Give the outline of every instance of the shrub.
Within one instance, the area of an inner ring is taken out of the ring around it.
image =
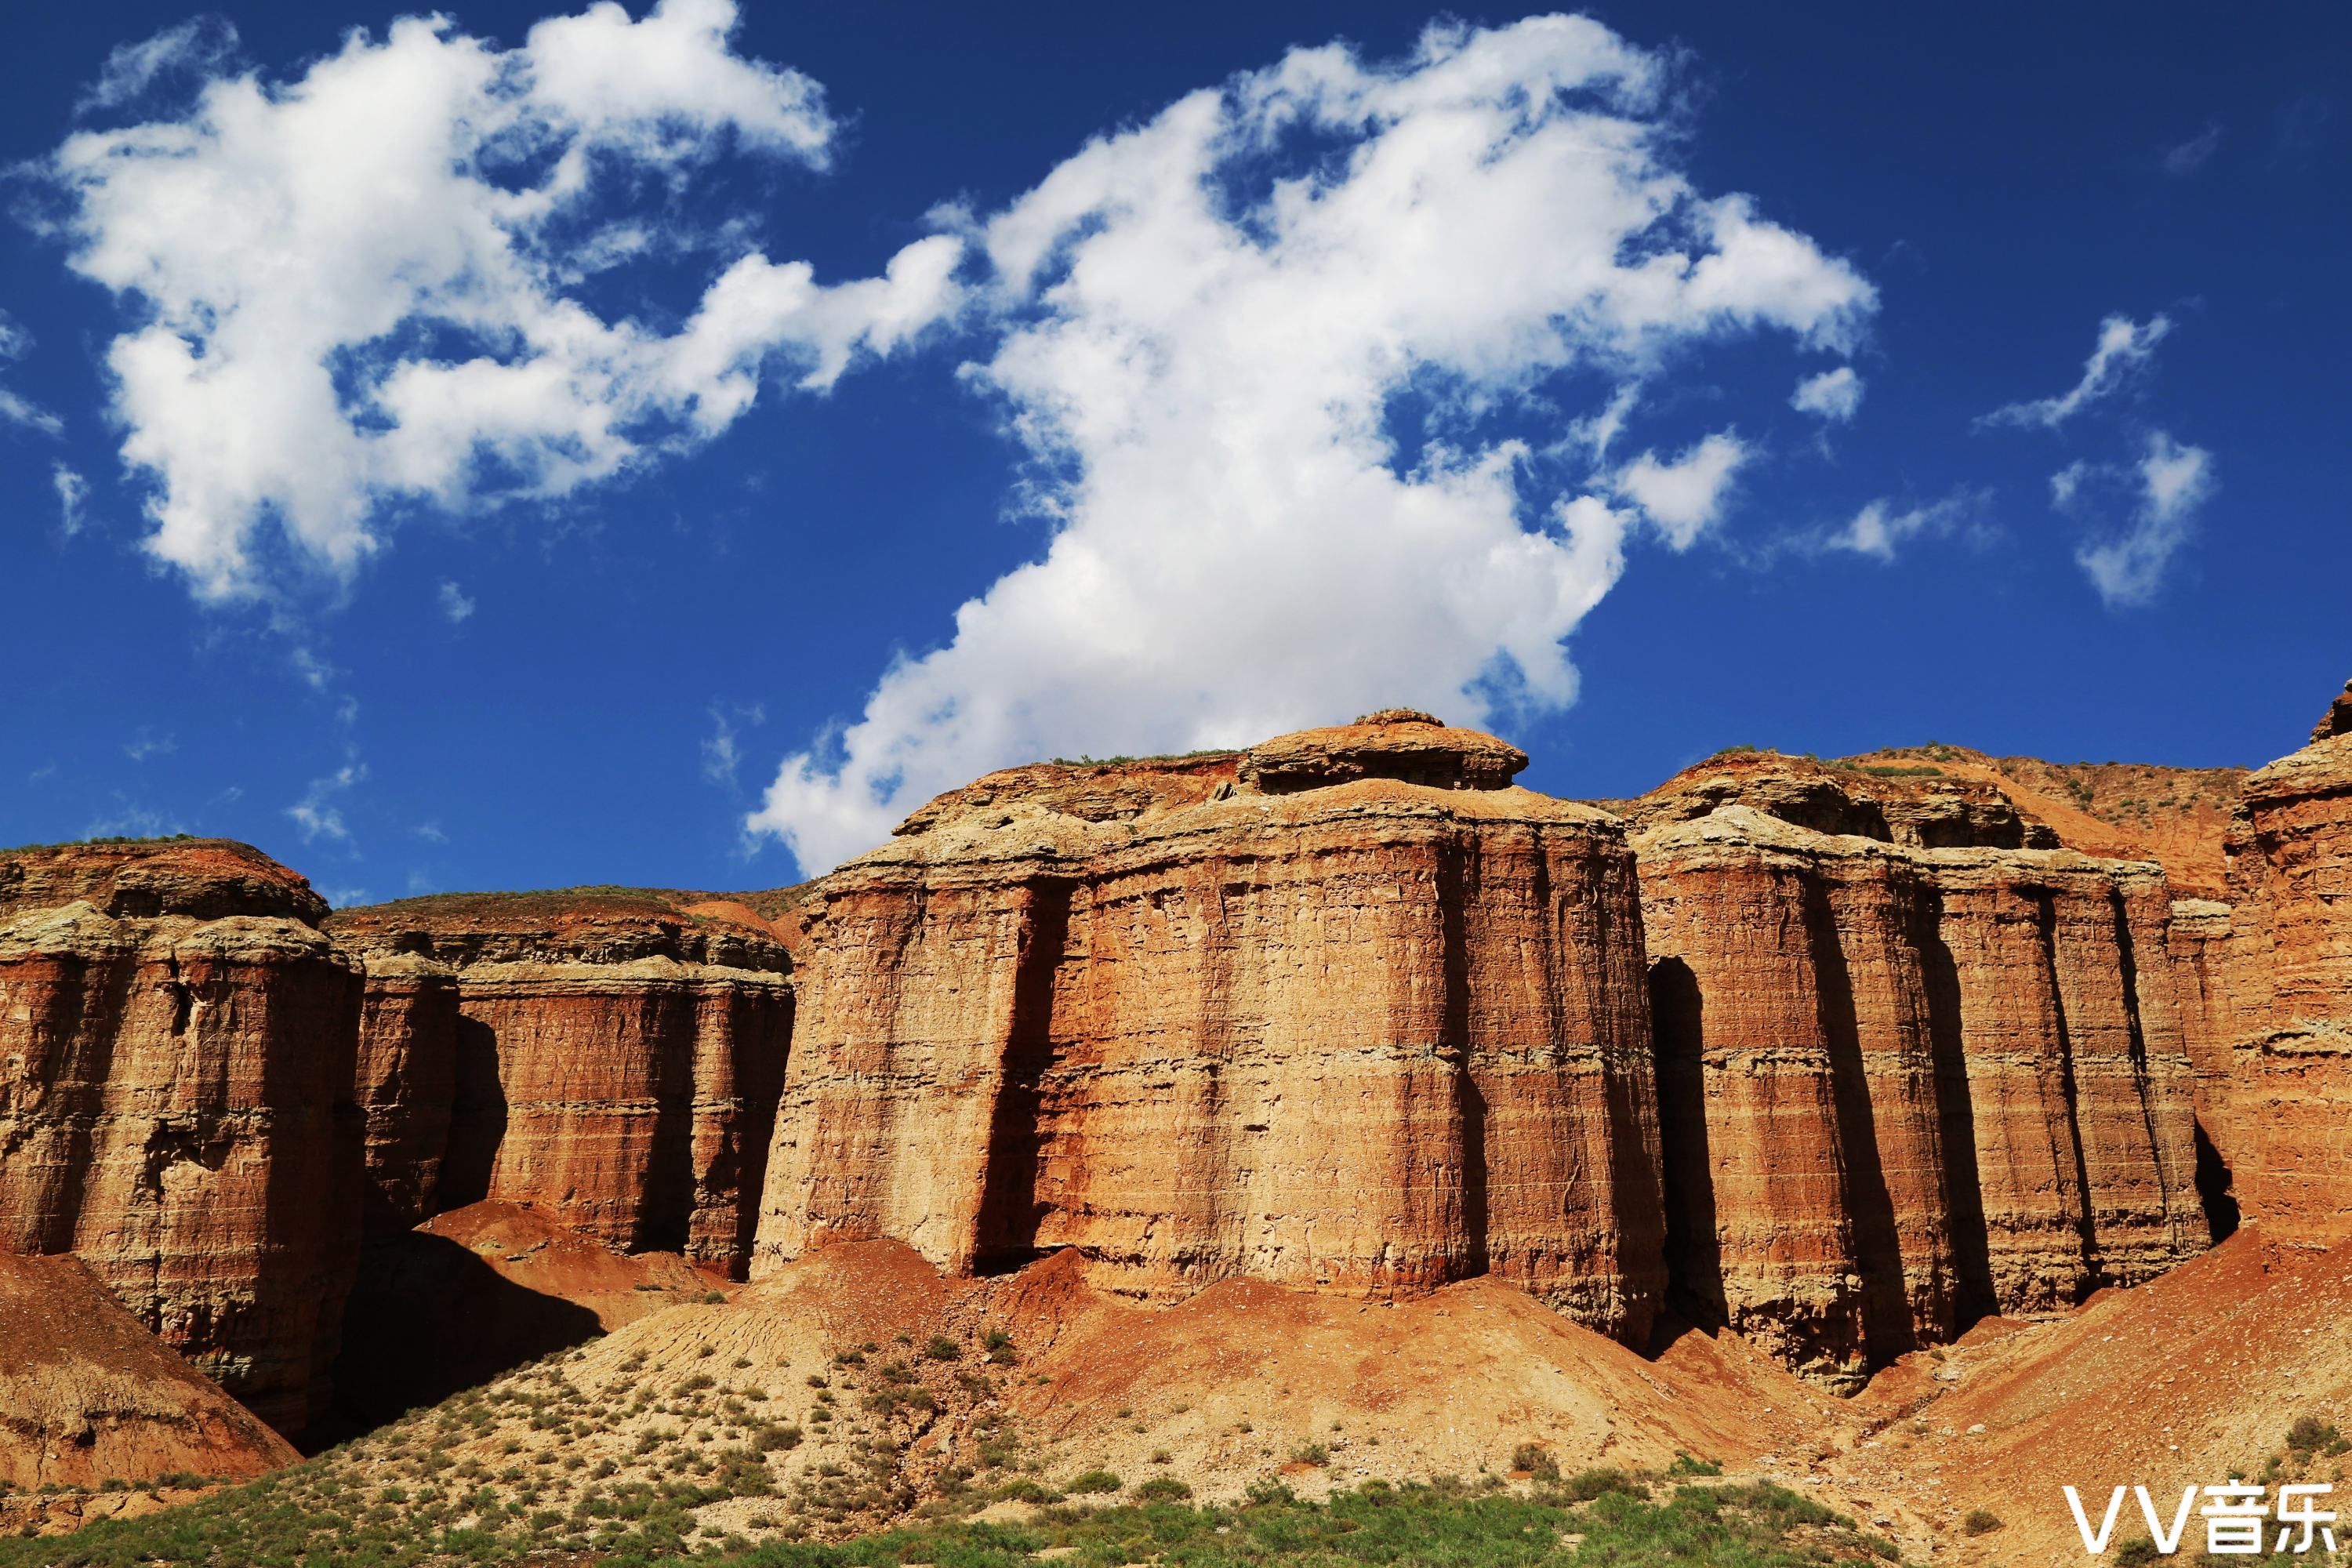
[[[1118,1491],[1124,1484],[1117,1475],[1103,1469],[1097,1468],[1084,1472],[1066,1484],[1065,1490],[1071,1493],[1083,1494],[1106,1494]]]
[[[1132,1496],[1144,1502],[1173,1502],[1190,1499],[1192,1495],[1192,1489],[1185,1483],[1171,1477],[1153,1477],[1136,1487]]]
[[[999,1500],[1019,1501],[1034,1504],[1044,1504],[1059,1500],[1059,1494],[1053,1493],[1034,1480],[1023,1478],[1014,1479],[997,1489],[994,1496]]]
[[[1528,1472],[1538,1479],[1555,1480],[1560,1476],[1557,1459],[1544,1447],[1535,1442],[1522,1442],[1516,1447],[1511,1457],[1511,1468]]]
[[[797,1425],[763,1424],[755,1429],[752,1437],[752,1446],[758,1452],[788,1451],[799,1446],[804,1435]]]
[[[1694,1458],[1678,1450],[1667,1471],[1670,1476],[1720,1476],[1724,1471],[1719,1462]]]
[[[1979,1508],[1971,1510],[1962,1519],[1960,1525],[1963,1533],[1970,1537],[1981,1536],[2003,1528],[2004,1521],[1989,1510]]]
[[[1615,1468],[1599,1468],[1580,1471],[1562,1483],[1562,1489],[1570,1500],[1578,1502],[1591,1501],[1605,1495],[1618,1493],[1638,1499],[1646,1499],[1650,1493],[1646,1484]]]
[[[723,1291],[713,1289],[705,1292],[700,1299],[702,1304],[723,1304],[729,1300]]]
[[[961,1347],[952,1339],[943,1334],[935,1334],[928,1341],[923,1352],[929,1358],[936,1361],[948,1362],[958,1360],[962,1353]]]
[[[1001,1365],[1014,1365],[1018,1358],[1010,1336],[1000,1331],[992,1331],[987,1334],[985,1342],[986,1358],[991,1363]]]
[[[2339,1440],[2338,1429],[2332,1424],[2324,1422],[2315,1415],[2306,1415],[2296,1419],[2290,1428],[2286,1437],[2286,1447],[2298,1453],[2306,1454],[2326,1448]]]
[[[1309,1443],[1293,1451],[1291,1458],[1292,1462],[1318,1467],[1326,1466],[1330,1462],[1328,1451],[1321,1444]]]
[[[698,1373],[690,1376],[678,1384],[674,1393],[674,1397],[680,1397],[711,1388],[715,1385],[715,1379],[707,1374]]]
[[[2160,1555],[2153,1541],[2146,1537],[2140,1537],[2124,1543],[2118,1548],[2114,1560],[2118,1568],[2145,1568],[2158,1562]]]

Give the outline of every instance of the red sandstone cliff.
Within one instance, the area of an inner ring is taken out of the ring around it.
[[[78,1254],[142,1321],[281,1430],[299,1429],[317,1405],[356,1258],[356,1227],[348,1222],[359,1175],[350,1100],[361,977],[311,922],[324,907],[301,879],[241,846],[196,842],[16,851],[0,858],[0,884],[12,912],[0,924],[0,1250]]]
[[[1063,1246],[1078,1250],[1096,1283],[1133,1296],[1169,1297],[1234,1275],[1379,1294],[1492,1272],[1595,1327],[1639,1342],[1664,1282],[1636,877],[1621,828],[1600,813],[1507,786],[1525,758],[1498,742],[1408,713],[1282,740],[1242,756],[1140,765],[1114,782],[1087,768],[1036,767],[992,775],[915,814],[896,841],[836,870],[803,909],[800,1016],[767,1179],[755,1277],[831,1238],[895,1237],[953,1271],[1000,1269]]]
[[[337,912],[327,929],[367,961],[359,1096],[369,1124],[368,1172],[383,1230],[486,1199],[525,1203],[623,1251],[667,1250],[739,1275],[745,1265],[793,1019],[789,958],[778,935],[748,910],[677,908],[673,896],[615,889],[541,894],[438,896]]]
[[[2352,1102],[2352,738],[2340,698],[2308,746],[2250,775],[2231,839],[2232,989],[2240,1028],[2233,1055],[2232,1162],[2246,1212],[2273,1236],[2329,1243],[2352,1234],[2352,1135],[2347,1135],[2344,1108]]]
[[[1690,1310],[1763,1341],[1791,1363],[1846,1383],[1918,1343],[1946,1341],[1984,1313],[2050,1311],[2109,1283],[2137,1283],[2207,1244],[2210,1232],[2195,1191],[2191,1085],[2166,945],[2169,900],[2158,868],[2059,852],[1891,843],[1879,801],[1840,797],[1835,779],[1741,761],[1706,793],[1881,832],[1819,832],[1741,803],[1684,819],[1694,780],[1677,779],[1656,825],[1635,837],[1656,1013],[1671,1250]],[[2014,841],[2015,819],[1993,811],[1937,815]]]

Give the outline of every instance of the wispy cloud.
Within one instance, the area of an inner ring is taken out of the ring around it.
[[[122,107],[145,95],[160,79],[173,74],[207,74],[224,64],[236,50],[240,39],[235,26],[225,18],[208,16],[193,18],[140,41],[121,45],[111,50],[97,79],[78,98],[77,114]]]
[[[337,800],[348,795],[367,774],[365,765],[352,763],[311,783],[302,797],[284,813],[295,822],[306,845],[322,837],[331,841],[349,843],[352,836]]]
[[[122,748],[124,754],[135,763],[143,763],[153,757],[170,754],[176,751],[176,737],[168,732],[158,736],[142,725]]]
[[[2158,344],[2173,330],[2169,318],[2159,313],[2144,323],[2136,323],[2123,314],[2114,314],[2102,321],[2095,346],[2076,385],[2061,395],[2008,405],[1979,418],[1979,426],[2011,425],[2055,429],[2086,407],[2117,390],[2148,363]]]
[[[458,584],[453,581],[440,583],[436,598],[441,614],[453,625],[464,622],[476,612],[476,601],[466,594]]]
[[[2211,454],[2202,448],[2178,443],[2160,429],[2148,435],[2141,456],[2120,476],[2136,492],[2130,526],[2121,535],[2080,549],[2075,558],[2110,608],[2142,608],[2154,601],[2171,562],[2191,535],[2196,517],[2218,488]],[[2115,469],[2098,470],[2077,465],[2053,478],[2053,496],[2066,510],[2083,509],[2096,480],[2116,476]]]
[[[0,423],[29,428],[53,437],[63,435],[63,419],[5,386],[0,384]],[[12,363],[23,357],[33,347],[32,336],[4,311],[0,311],[0,363]]]
[[[1855,553],[1892,564],[1904,545],[1917,538],[1945,536],[1971,523],[1981,512],[1989,498],[1985,491],[1964,490],[1928,503],[1906,506],[1883,499],[1867,503],[1843,526],[1819,537],[1818,545],[1822,550]]]
[[[63,532],[68,538],[78,535],[84,525],[89,486],[87,480],[77,471],[59,460],[52,465],[52,484],[59,507],[60,525]]]
[[[738,769],[742,759],[740,725],[755,727],[765,722],[764,708],[756,704],[746,706],[714,702],[707,710],[714,727],[711,734],[701,742],[702,773],[708,781],[731,788],[738,783]]]
[[[2162,166],[2167,174],[2179,177],[2192,175],[2201,170],[2212,158],[2218,150],[2223,136],[2223,128],[2217,122],[2210,125],[2198,135],[2167,149],[2162,157]]]

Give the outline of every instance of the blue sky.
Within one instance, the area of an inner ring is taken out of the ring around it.
[[[2352,17],[2340,7],[1991,7],[1968,18],[1884,5],[1603,5],[1573,20],[1400,6],[791,6],[671,0],[662,9],[460,5],[436,27],[351,5],[46,7],[16,20],[0,104],[9,217],[0,252],[0,551],[16,714],[0,746],[0,843],[183,829],[255,841],[346,901],[474,886],[773,886],[862,847],[935,789],[1031,756],[1203,747],[1408,700],[1497,729],[1535,755],[1526,783],[1568,795],[1633,794],[1725,743],[1839,752],[1933,739],[2065,759],[2256,763],[2292,748],[2351,667],[2345,365]]]

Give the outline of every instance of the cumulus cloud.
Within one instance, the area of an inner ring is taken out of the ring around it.
[[[437,587],[436,601],[440,613],[453,625],[462,623],[474,614],[477,606],[475,600],[465,593],[460,584],[453,581],[444,581]]]
[[[63,422],[58,416],[4,385],[0,385],[0,423],[21,426],[52,437],[63,434]],[[0,311],[0,364],[21,359],[32,347],[32,337],[4,311]]]
[[[1740,198],[1706,195],[1677,169],[1659,61],[1589,20],[1543,16],[1492,31],[1438,26],[1402,61],[1370,63],[1342,46],[1301,49],[1088,144],[1005,209],[969,220],[992,275],[984,285],[993,351],[966,374],[994,398],[1031,462],[1024,500],[1054,526],[1047,547],[957,610],[951,641],[887,670],[853,724],[785,762],[748,827],[782,837],[809,872],[874,844],[911,805],[992,766],[1060,751],[1156,752],[1231,743],[1401,700],[1462,721],[1568,704],[1577,686],[1562,641],[1617,579],[1646,511],[1672,544],[1696,536],[1733,466],[1731,437],[1616,476],[1636,507],[1619,505],[1592,450],[1623,424],[1580,424],[1570,391],[1601,378],[1611,396],[1714,340],[1769,329],[1831,351],[1852,346],[1876,303],[1866,279]],[[1405,435],[1400,400],[1423,415]]]
[[[1854,417],[1864,395],[1864,382],[1850,366],[1843,365],[1800,381],[1790,399],[1791,407],[1833,423],[1849,422]]]
[[[2060,395],[2009,405],[1980,417],[1979,425],[2010,425],[2055,429],[2087,406],[2112,394],[2148,363],[2158,344],[2172,331],[2169,318],[2159,313],[2144,323],[2136,323],[2125,315],[2114,314],[2103,320],[2095,349],[2076,386]]]
[[[2147,435],[2142,454],[2120,478],[2136,491],[2131,526],[2117,537],[2080,549],[2075,557],[2109,608],[2139,607],[2154,601],[2168,565],[2192,532],[2196,516],[2217,488],[2210,454],[2201,447],[2179,444],[2160,429]],[[2053,479],[2053,496],[2063,507],[2083,505],[2087,487],[2111,476],[2077,465]]]
[[[61,530],[68,538],[77,535],[84,525],[89,486],[84,477],[60,460],[52,465],[52,485],[58,502]]]
[[[240,41],[236,27],[223,17],[203,16],[191,19],[141,41],[121,45],[111,50],[96,81],[78,99],[77,113],[121,108],[144,96],[162,78],[175,74],[208,74],[234,55]]]
[[[73,135],[49,159],[75,270],[115,291],[137,320],[108,350],[126,462],[151,480],[149,551],[213,601],[260,592],[279,563],[345,580],[381,542],[384,509],[406,500],[458,510],[562,495],[716,434],[748,408],[769,375],[823,391],[862,355],[887,354],[956,307],[959,238],[938,233],[908,246],[878,278],[822,285],[808,264],[745,253],[722,270],[675,331],[598,314],[581,296],[585,275],[621,265],[656,243],[662,220],[611,216],[616,200],[660,198],[729,148],[814,168],[827,163],[835,127],[806,77],[733,52],[734,0],[662,0],[640,21],[612,3],[536,24],[520,47],[502,51],[436,17],[397,20],[380,42],[361,31],[292,82],[214,76],[184,117]],[[123,65],[121,93],[195,47],[150,40],[157,53]]]
[[[1732,435],[1711,434],[1671,462],[1661,462],[1649,451],[1620,471],[1614,481],[1618,492],[1633,500],[1662,531],[1674,549],[1686,549],[1719,515],[1736,471],[1749,455],[1746,447]]]
[[[352,836],[337,801],[367,776],[364,764],[350,763],[321,778],[313,780],[301,798],[284,813],[295,822],[305,844],[322,838],[347,843]]]

